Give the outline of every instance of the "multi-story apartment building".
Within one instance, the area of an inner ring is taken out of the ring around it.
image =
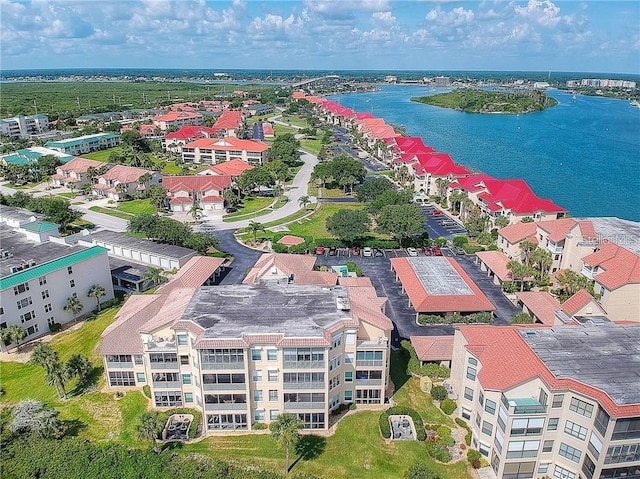
[[[10,118],[0,119],[0,134],[15,137],[22,138],[48,131],[49,124],[47,115],[39,114],[35,115],[31,116],[18,115]]]
[[[78,188],[88,184],[87,171],[91,168],[97,170],[103,167],[108,168],[112,165],[94,160],[87,159],[79,157],[75,157],[70,161],[58,167],[55,174],[50,177],[56,186],[64,186],[73,185],[73,187]]]
[[[114,388],[150,386],[154,408],[182,406],[195,407],[202,411],[204,432],[227,430],[250,430],[255,422],[268,423],[284,412],[294,413],[303,420],[306,429],[328,430],[330,412],[341,404],[383,404],[388,384],[389,346],[392,324],[384,312],[386,298],[378,297],[372,287],[328,287],[276,283],[185,288],[171,281],[153,294],[131,296],[118,314],[114,323],[103,332],[101,349],[109,385]]]
[[[637,353],[640,326],[588,322],[580,325],[532,328],[477,326],[461,326],[455,331],[452,363],[451,382],[459,404],[458,415],[467,421],[473,433],[473,444],[489,461],[497,477],[503,479],[523,479],[547,477],[561,479],[587,479],[640,478],[640,381],[637,373],[640,369],[640,357]]]
[[[27,333],[26,340],[31,340],[49,332],[49,328],[53,323],[63,324],[91,311],[96,305],[96,300],[86,295],[93,284],[100,284],[107,293],[99,300],[106,301],[113,298],[113,294],[107,249],[98,246],[84,247],[80,245],[68,245],[58,234],[57,225],[33,219],[29,212],[3,207],[0,229],[0,329],[15,325],[21,326]],[[69,297],[77,297],[85,307],[76,315],[63,309]]]
[[[259,141],[249,140],[244,140],[233,137],[227,137],[220,139],[214,139],[210,138],[197,140],[187,144],[182,147],[182,157],[184,162],[191,162],[209,164],[215,164],[237,159],[247,162],[253,165],[260,166],[266,162],[269,146],[265,143]]]
[[[112,133],[99,133],[62,140],[48,141],[45,146],[54,150],[74,156],[78,156],[82,154],[114,147],[120,145],[120,139],[119,135]]]
[[[150,170],[134,167],[122,165],[116,165],[97,177],[97,182],[92,186],[93,194],[113,200],[118,201],[129,195],[133,195],[137,191],[144,191],[145,188],[151,185],[159,185],[161,181],[161,175],[157,172]]]
[[[163,131],[165,131],[171,128],[180,128],[186,125],[191,125],[198,126],[203,124],[203,117],[201,114],[187,111],[170,111],[168,113],[152,117],[153,124]]]

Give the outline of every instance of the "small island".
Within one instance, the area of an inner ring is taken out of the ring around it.
[[[479,90],[475,89],[458,89],[450,92],[429,96],[411,98],[410,100],[435,106],[473,113],[502,114],[515,114],[535,112],[557,105],[557,100],[549,97],[542,90],[532,90],[513,92]]]

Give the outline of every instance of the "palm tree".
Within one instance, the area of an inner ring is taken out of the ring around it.
[[[43,367],[48,371],[51,369],[52,365],[59,361],[58,353],[52,348],[50,344],[46,343],[41,343],[33,348],[31,357],[30,361],[34,364]]]
[[[136,427],[138,438],[145,440],[152,441],[154,452],[159,453],[157,442],[160,425],[158,412],[154,411],[150,411],[142,414]]]
[[[284,469],[285,473],[289,473],[290,455],[291,448],[295,446],[300,437],[300,429],[304,427],[304,423],[294,415],[289,413],[283,413],[278,416],[276,420],[270,423],[271,438],[285,449],[285,460]]]
[[[81,312],[84,306],[78,298],[73,296],[68,298],[63,310],[71,313],[74,318]]]
[[[65,369],[65,373],[66,377],[70,379],[74,377],[77,377],[80,383],[84,383],[90,373],[92,369],[92,365],[90,361],[87,357],[80,354],[73,354],[69,359],[66,364]]]
[[[93,284],[90,288],[87,294],[88,297],[92,297],[96,299],[98,312],[100,312],[101,308],[100,303],[100,298],[106,296],[106,290],[102,285],[98,284]]]
[[[532,263],[536,265],[540,271],[541,278],[546,274],[544,273],[548,270],[552,263],[552,255],[547,249],[537,248],[531,255],[531,259]]]
[[[197,221],[202,215],[203,208],[197,203],[194,202],[191,207],[188,213],[189,214],[193,217],[194,221]]]
[[[532,272],[531,267],[527,265],[514,260],[512,260],[507,263],[507,268],[511,273],[513,280],[520,282],[520,291],[522,292],[524,289],[524,283],[526,278],[531,276]]]
[[[254,243],[257,242],[257,233],[261,231],[264,232],[265,230],[264,226],[260,223],[255,221],[251,221],[248,226],[249,229],[253,234]]]
[[[495,220],[495,224],[497,228],[501,228],[505,227],[509,225],[509,220],[507,217],[503,216],[498,216]]]
[[[151,283],[154,285],[158,284],[162,282],[164,277],[163,276],[164,272],[161,268],[155,267],[150,267],[142,274],[141,278],[147,283]]]
[[[8,346],[15,342],[19,352],[21,346],[20,341],[26,337],[27,333],[25,329],[18,325],[15,324],[1,330],[1,336],[2,340],[7,347],[7,353],[8,351]]]
[[[127,195],[128,188],[126,183],[117,183],[115,187],[116,191],[119,195],[119,197],[125,198]]]
[[[300,206],[304,209],[306,209],[306,206],[311,203],[309,196],[305,195],[303,196],[301,196],[298,200],[299,206]]]
[[[524,264],[530,267],[531,261],[531,256],[537,247],[537,245],[529,241],[526,240],[521,242],[519,246],[521,251],[521,257]]]
[[[64,398],[66,397],[65,382],[66,384],[66,373],[65,369],[63,365],[60,361],[56,361],[50,365],[50,367],[47,371],[46,375],[46,379],[49,385],[55,386],[58,393],[59,397]]]

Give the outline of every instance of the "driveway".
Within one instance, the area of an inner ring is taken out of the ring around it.
[[[442,225],[442,221],[456,222],[443,210],[436,206],[421,206],[422,213],[425,218],[424,226],[431,239],[435,239],[439,237],[443,237],[447,239],[451,239],[458,234],[464,235],[466,234],[461,227],[458,229],[459,233],[454,234]],[[430,210],[435,209],[442,212],[436,215],[429,214]]]
[[[221,285],[241,284],[249,269],[254,266],[258,259],[263,253],[246,247],[238,243],[235,238],[233,230],[212,231],[212,234],[218,238],[220,242],[218,246],[220,250],[232,255],[234,259],[230,267],[220,282]]]

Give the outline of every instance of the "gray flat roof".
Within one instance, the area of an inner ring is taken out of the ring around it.
[[[87,248],[80,246],[67,246],[60,244],[50,242],[38,243],[28,240],[25,235],[14,230],[2,222],[0,225],[0,245],[2,250],[8,252],[12,255],[5,259],[0,259],[0,277],[4,277],[11,274],[11,267],[34,260],[37,266]]]
[[[407,257],[408,261],[425,290],[430,295],[473,295],[474,293],[464,280],[447,259],[445,256],[434,256],[430,257]]]
[[[109,256],[109,264],[112,276],[114,276],[126,280],[135,282],[140,281],[143,274],[150,266],[141,264],[123,259],[118,257]]]
[[[616,404],[621,405],[640,404],[640,325],[617,325],[609,323],[595,325],[590,324],[568,327],[521,329],[517,331],[549,370],[558,378],[570,378],[603,391],[609,395]]]
[[[25,222],[29,221],[31,217],[35,217],[37,219],[41,219],[44,217],[42,215],[34,213],[28,210],[20,208],[13,207],[2,205],[0,208],[0,215],[5,218],[10,218],[17,221],[21,222]]]
[[[195,251],[191,249],[173,245],[159,243],[152,241],[131,236],[121,233],[115,232],[108,230],[102,230],[90,233],[92,240],[97,240],[121,246],[149,252],[177,259],[187,256],[193,255]]]
[[[640,255],[640,222],[636,222],[615,217],[594,217],[590,218],[582,218],[580,219],[592,221],[598,240],[608,240],[617,244],[639,255]]]
[[[271,334],[282,333],[289,337],[323,337],[325,327],[341,319],[351,318],[351,313],[337,308],[337,297],[347,297],[347,290],[343,287],[326,288],[317,286],[265,284],[266,285],[238,285],[202,287],[195,293],[183,315],[183,320],[192,320],[207,330],[204,334],[204,338],[239,338],[244,334]]]

